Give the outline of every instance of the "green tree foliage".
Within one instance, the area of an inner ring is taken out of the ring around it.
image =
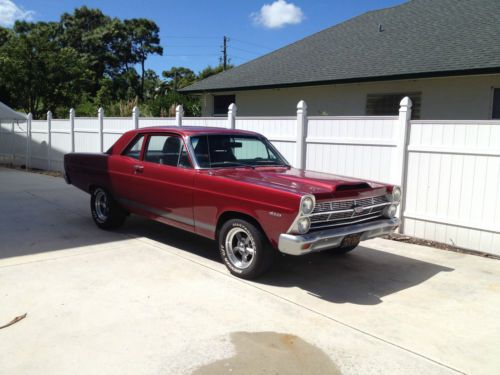
[[[12,29],[0,28],[0,101],[20,110],[33,113],[34,118],[44,117],[49,109],[58,117],[66,117],[69,109],[74,106],[79,115],[95,116],[98,108],[102,106],[108,116],[130,116],[133,106],[140,105],[142,114],[154,116],[167,116],[175,114],[175,105],[182,104],[187,115],[198,116],[201,112],[199,97],[179,94],[179,90],[199,80],[221,72],[223,67],[208,67],[198,74],[185,67],[174,67],[163,72],[161,77],[145,66],[149,56],[163,54],[159,36],[159,28],[153,21],[143,18],[122,20],[104,15],[101,10],[83,6],[61,16],[60,22],[16,22]]]
[[[198,78],[200,80],[205,79],[213,75],[218,74],[224,71],[224,69],[223,65],[219,65],[214,67],[210,66],[209,66],[204,69],[199,73]],[[234,66],[229,64],[226,69],[228,70],[234,67]]]
[[[124,23],[126,31],[130,37],[132,55],[135,55],[141,67],[141,83],[139,95],[142,100],[144,96],[145,66],[145,62],[148,56],[152,54],[156,54],[163,55],[163,49],[160,45],[159,28],[153,21],[141,18],[139,19],[135,19],[125,20]]]
[[[191,69],[183,67],[172,67],[170,70],[162,72],[162,76],[168,80],[165,83],[165,85],[168,90],[176,91],[180,89],[188,86],[193,83],[197,80],[197,76]]]
[[[56,112],[59,108],[71,105],[77,98],[78,92],[85,90],[88,84],[89,73],[85,60],[77,51],[70,47],[61,46],[58,40],[58,25],[54,23],[35,23],[17,22],[5,43],[0,47],[0,75],[2,84],[5,88],[9,104],[28,112],[32,112],[35,117],[39,117],[43,113],[50,109]]]

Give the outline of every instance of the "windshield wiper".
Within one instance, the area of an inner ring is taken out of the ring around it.
[[[254,162],[259,163],[266,164],[267,167],[269,165],[274,166],[286,167],[290,168],[290,165],[289,165],[282,163],[270,160],[259,160]]]
[[[211,163],[211,166],[215,166],[220,164],[225,165],[232,165],[242,167],[250,168],[255,169],[255,167],[251,165],[237,162],[233,161],[222,161],[224,162],[219,162]]]

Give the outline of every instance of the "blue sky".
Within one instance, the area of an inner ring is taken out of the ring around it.
[[[202,0],[145,0],[139,1],[117,0],[0,0],[0,25],[6,26],[15,18],[25,18],[37,21],[57,21],[61,14],[83,5],[94,8],[99,8],[106,14],[113,17],[124,18],[144,17],[154,20],[160,27],[161,44],[164,48],[164,55],[151,57],[147,62],[147,67],[155,70],[159,73],[173,66],[185,66],[198,71],[209,65],[217,65],[219,60],[223,34],[230,38],[228,52],[233,64],[238,65],[278,48],[367,11],[402,4],[405,0]]]

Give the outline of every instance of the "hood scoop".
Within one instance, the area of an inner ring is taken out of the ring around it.
[[[343,184],[336,187],[335,191],[338,192],[348,191],[355,190],[368,189],[372,187],[368,184],[363,182],[364,183],[348,184]]]

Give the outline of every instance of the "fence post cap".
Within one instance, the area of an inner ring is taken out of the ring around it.
[[[228,108],[229,111],[234,112],[237,110],[237,107],[235,103],[231,103]]]
[[[31,112],[30,111],[27,115],[27,119],[31,120],[33,116]]]
[[[307,108],[307,104],[304,100],[300,100],[297,105],[297,110],[306,110]]]
[[[132,110],[132,112],[133,114],[137,114],[138,116],[139,112],[139,108],[138,106],[134,106]]]
[[[410,108],[412,107],[412,103],[411,99],[407,96],[401,100],[400,105],[402,107],[406,107]]]
[[[183,106],[180,104],[176,106],[176,110],[178,111],[182,111],[183,110]]]
[[[74,115],[75,113],[75,109],[74,108],[70,108],[69,113],[71,114],[69,115]]]
[[[104,114],[104,110],[103,107],[99,107],[98,111],[98,115],[99,113],[100,115]]]
[[[47,117],[49,118],[50,117],[51,119],[52,115],[52,113],[49,109],[49,111],[47,111]]]

